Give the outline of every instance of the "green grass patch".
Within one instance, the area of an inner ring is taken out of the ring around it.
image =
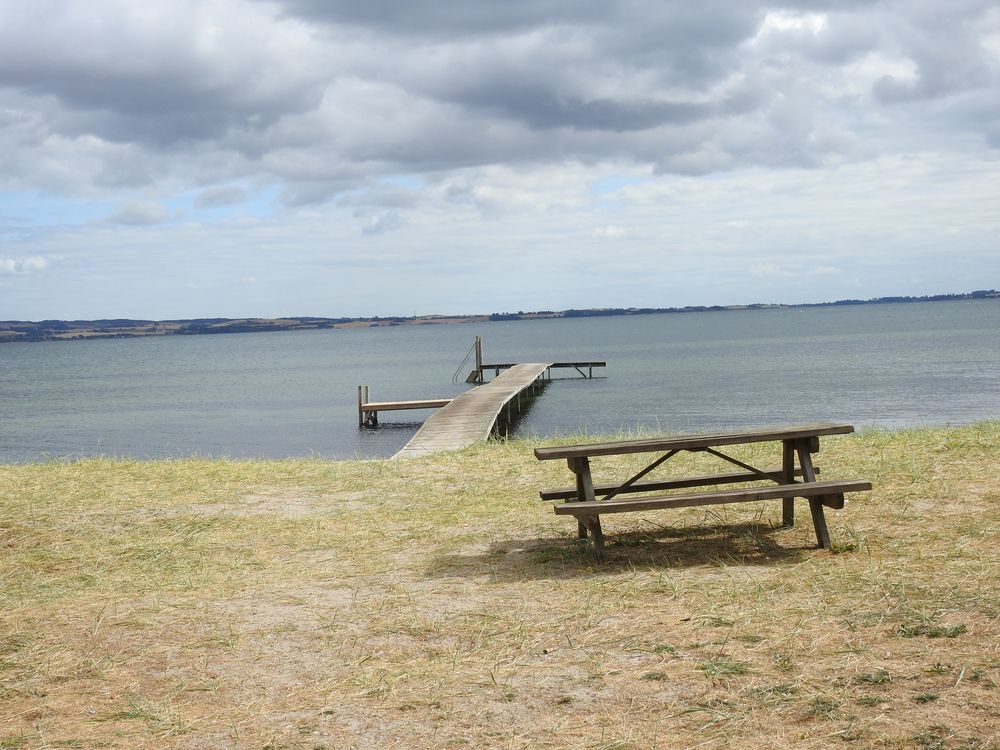
[[[968,628],[965,624],[951,625],[931,625],[923,623],[908,625],[900,625],[896,633],[905,638],[925,637],[930,638],[955,638],[968,632]]]
[[[872,672],[864,673],[857,675],[854,680],[856,683],[866,685],[883,685],[892,682],[892,675],[887,669],[879,669]]]
[[[744,675],[750,673],[750,666],[747,662],[733,660],[726,657],[719,656],[696,662],[696,667],[708,677],[713,679],[721,677]]]

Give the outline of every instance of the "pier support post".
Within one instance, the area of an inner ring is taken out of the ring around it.
[[[359,427],[370,426],[372,427],[377,426],[378,422],[377,412],[364,408],[371,401],[370,392],[370,386],[366,385],[358,385],[358,405]]]

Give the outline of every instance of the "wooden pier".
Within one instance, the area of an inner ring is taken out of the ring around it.
[[[585,361],[583,362],[555,362],[549,364],[546,373],[547,378],[551,380],[551,370],[561,368],[570,368],[574,369],[584,378],[591,379],[594,377],[593,372],[594,367],[606,367],[606,361]],[[501,371],[514,367],[516,363],[493,363],[491,364],[482,364],[479,371],[480,373],[492,370],[494,371],[495,376],[499,376]],[[583,372],[585,367],[588,372]]]
[[[362,385],[358,387],[358,404],[359,426],[374,427],[378,425],[378,412],[383,411],[427,409],[442,408],[450,403],[451,399],[434,399],[374,402],[370,400],[370,386]]]
[[[483,351],[482,338],[477,335],[473,348],[467,356],[466,361],[474,354],[475,358],[475,366],[466,379],[467,384],[485,383],[485,373],[493,369],[495,376],[499,376],[502,370],[514,367],[517,363],[483,363]],[[593,368],[598,367],[606,367],[606,361],[587,361],[583,362],[560,362],[548,363],[546,375],[551,380],[551,369],[564,368],[573,368],[584,378],[593,378]]]
[[[555,368],[573,368],[584,378],[593,378],[593,368],[607,366],[604,361],[525,363],[505,363],[483,364],[482,338],[477,336],[474,345],[453,375],[452,382],[456,383],[471,357],[475,355],[474,368],[465,381],[476,386],[455,398],[396,401],[371,401],[370,386],[358,386],[358,410],[359,428],[378,427],[380,411],[428,409],[440,409],[427,419],[410,441],[393,458],[413,458],[440,451],[460,449],[486,439],[510,424],[515,417],[521,414],[541,388],[552,379],[551,370]],[[485,382],[485,374],[491,370],[496,374],[492,381]]]
[[[546,374],[552,363],[521,363],[509,366],[490,382],[476,387],[454,398],[428,419],[408,443],[393,457],[398,458],[414,458],[440,451],[460,449],[488,438],[493,431],[499,419],[506,417],[507,422],[524,407],[538,389],[543,386]]]

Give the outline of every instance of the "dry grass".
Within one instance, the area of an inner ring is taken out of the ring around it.
[[[465,748],[624,748],[767,747],[987,748],[1000,746],[1000,579],[998,575],[1000,422],[955,429],[877,432],[826,441],[818,460],[827,478],[868,477],[877,489],[828,515],[837,552],[816,550],[806,512],[795,530],[779,530],[779,503],[608,517],[609,562],[599,567],[574,539],[575,525],[535,499],[540,487],[566,484],[566,467],[533,460],[529,441],[493,444],[413,462],[89,461],[0,467],[0,748]],[[693,458],[670,468],[682,474],[701,469]],[[771,464],[762,446],[743,455]],[[602,469],[623,474],[625,460]]]

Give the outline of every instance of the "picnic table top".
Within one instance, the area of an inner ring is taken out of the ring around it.
[[[816,423],[771,427],[748,430],[692,434],[600,443],[536,448],[533,452],[538,460],[578,458],[607,455],[616,455],[669,450],[687,450],[726,445],[817,437],[825,435],[846,434],[854,432],[853,425],[839,423],[822,422]]]

